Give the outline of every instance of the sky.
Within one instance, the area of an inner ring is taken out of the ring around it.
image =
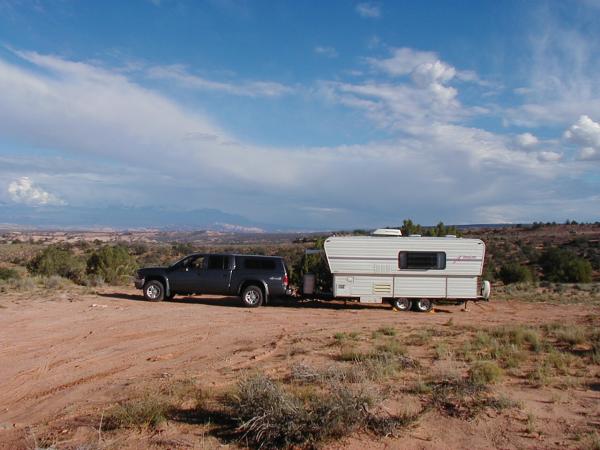
[[[600,0],[440,2],[380,1],[147,0],[87,2],[63,0],[0,0],[0,223],[69,226],[206,226],[217,223],[279,229],[346,229],[395,225],[407,217],[422,224],[525,223],[536,221],[600,221]]]

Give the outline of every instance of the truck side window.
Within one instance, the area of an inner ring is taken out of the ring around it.
[[[274,260],[265,258],[251,258],[246,257],[244,261],[244,268],[251,270],[275,270],[276,268]]]
[[[433,252],[411,251],[401,251],[398,257],[399,269],[427,270],[442,270],[446,268],[446,256],[445,252]]]
[[[196,257],[190,258],[189,262],[185,265],[191,269],[196,270],[202,270],[204,267],[205,262],[205,258],[202,256],[198,256]]]
[[[211,255],[208,259],[208,270],[224,270],[228,269],[229,263],[229,257],[222,255]]]

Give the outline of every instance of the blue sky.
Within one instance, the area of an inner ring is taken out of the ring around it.
[[[397,224],[407,217],[422,223],[522,222],[571,219],[593,221],[600,219],[600,3],[596,1],[482,2],[240,1],[236,0],[99,2],[0,0],[0,223],[62,218],[58,225],[77,225],[83,207],[106,211],[104,225],[123,225],[127,208],[145,208],[143,225],[153,226],[150,209],[163,219],[168,210],[178,211],[175,225],[193,225],[182,212],[211,209],[225,213],[218,221],[246,217],[246,224],[271,224],[286,228],[348,228]]]

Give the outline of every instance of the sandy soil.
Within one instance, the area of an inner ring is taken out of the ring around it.
[[[483,327],[506,323],[581,322],[600,311],[598,307],[522,303],[515,300],[470,306],[470,312],[462,312],[460,306],[449,306],[434,314],[396,313],[386,306],[377,305],[346,307],[341,304],[280,305],[251,309],[240,308],[237,299],[213,297],[181,298],[172,302],[150,303],[143,301],[136,290],[106,288],[97,295],[58,292],[41,299],[40,295],[9,294],[0,299],[0,448],[31,448],[30,430],[65,422],[83,412],[96,411],[120,398],[132,387],[149,380],[163,377],[193,375],[210,386],[232,382],[240,370],[257,367],[276,373],[300,346],[300,359],[310,360],[313,347],[316,355],[335,351],[324,345],[334,332],[369,330],[388,325],[408,330],[445,324],[451,317],[455,324]],[[574,428],[600,424],[600,394],[596,384],[571,391],[564,402],[549,401],[552,392],[517,385],[501,386],[527,403],[541,421],[539,426],[546,430],[542,437],[523,436],[523,414],[461,423],[447,418],[431,417],[401,440],[386,439],[368,446],[393,448],[578,447],[569,434]],[[365,447],[364,438],[354,437],[338,447]]]

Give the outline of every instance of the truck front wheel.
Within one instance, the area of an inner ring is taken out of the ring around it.
[[[260,306],[263,302],[264,297],[263,292],[261,288],[255,285],[248,285],[243,291],[241,297],[242,302],[244,306],[249,307],[256,307]]]
[[[162,301],[165,296],[165,290],[163,285],[160,281],[152,280],[145,283],[143,290],[144,296],[146,300],[155,302]]]

